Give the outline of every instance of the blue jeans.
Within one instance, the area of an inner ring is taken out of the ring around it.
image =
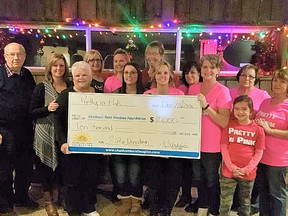
[[[141,197],[142,195],[142,188],[140,176],[141,166],[141,161],[140,157],[134,156],[126,156],[114,155],[110,157],[110,159],[112,163],[112,171],[115,178],[115,185],[116,189],[121,196],[127,196],[131,195],[137,197]]]
[[[260,212],[260,216],[286,216],[286,188],[285,177],[287,173],[287,167],[278,167],[266,165],[260,163],[258,166],[258,170],[257,175],[259,175],[260,188],[259,201]]]
[[[199,208],[209,208],[209,213],[215,215],[219,215],[220,199],[220,193],[219,172],[219,168],[221,161],[221,153],[205,153],[201,152],[201,158],[198,160],[192,160],[193,179],[192,179],[198,188],[198,204]]]

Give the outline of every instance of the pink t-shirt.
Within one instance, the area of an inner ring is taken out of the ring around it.
[[[238,167],[242,168],[248,165],[251,159],[254,155],[255,149],[265,149],[265,134],[263,129],[253,121],[248,125],[240,125],[234,120],[230,120],[228,126],[222,130],[221,145],[225,144],[228,145],[228,149],[230,158],[232,163]],[[223,154],[224,162],[222,168],[222,175],[229,178],[234,178],[233,174],[228,168],[225,163],[225,158]],[[256,163],[254,168],[248,175],[244,175],[242,179],[251,180],[255,179],[256,175]]]
[[[248,95],[253,101],[254,110],[257,112],[261,103],[266,99],[271,97],[270,96],[267,91],[259,89],[260,88],[253,87],[251,91],[250,91]],[[234,88],[230,89],[230,93],[232,100],[232,104],[236,97],[241,96],[238,93],[239,87]]]
[[[180,90],[174,87],[170,87],[169,90],[169,95],[184,95],[184,93]],[[157,89],[158,88],[152,88],[152,89],[145,91],[144,94],[155,94]]]
[[[122,86],[122,82],[117,78],[117,75],[113,75],[109,77],[108,77],[105,82],[104,85],[104,93],[111,93]]]
[[[276,105],[271,105],[271,99],[267,99],[262,102],[259,108],[258,112],[256,115],[256,119],[262,119],[268,122],[271,128],[283,130],[288,130],[288,99],[281,103]],[[283,139],[272,136],[266,133],[265,143],[266,141],[266,148],[261,159],[261,163],[273,166],[288,166],[288,139]]]
[[[188,93],[188,88],[185,84],[181,84],[183,85],[178,86],[179,91],[180,89],[186,96]]]
[[[222,127],[213,121],[209,116],[209,115],[204,112],[202,113],[201,136],[201,152],[213,153],[220,152],[220,144]],[[205,96],[207,101],[212,109],[217,110],[217,108],[224,108],[231,109],[231,99],[229,89],[223,85],[217,82]],[[190,86],[188,90],[188,95],[197,95],[200,93],[201,83],[197,83]]]

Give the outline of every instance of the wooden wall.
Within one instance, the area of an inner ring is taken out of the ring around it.
[[[207,24],[212,23],[262,24],[276,23],[274,22],[285,24],[288,18],[288,0],[13,0],[0,0],[0,20],[14,20],[37,21],[62,21],[66,18],[77,18],[92,21],[100,20],[108,25],[110,24],[131,23],[145,23],[169,20],[176,18],[185,23],[203,23]]]

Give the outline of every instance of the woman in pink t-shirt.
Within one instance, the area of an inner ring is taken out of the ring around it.
[[[193,160],[192,167],[194,175],[193,177],[193,181],[198,183],[198,215],[205,215],[209,211],[210,215],[219,215],[220,195],[219,174],[218,172],[221,161],[220,144],[222,128],[226,127],[229,120],[231,104],[231,99],[229,89],[223,85],[217,82],[216,78],[218,77],[222,63],[220,56],[216,54],[209,54],[201,57],[201,75],[203,78],[203,82],[189,86],[188,95],[197,95],[201,106],[203,109],[201,131],[201,158],[198,160]]]
[[[149,174],[148,172],[149,178],[148,182],[149,190],[149,196],[148,194],[150,215],[155,216],[159,214],[164,215],[170,215],[173,207],[176,200],[180,185],[180,180],[182,173],[182,164],[180,159],[176,158],[150,157],[144,162],[149,164]],[[173,73],[170,64],[165,61],[161,61],[156,63],[151,69],[152,86],[157,86],[143,93],[145,94],[160,95],[185,95],[182,91],[174,87],[173,86]]]
[[[286,215],[286,198],[287,200],[285,177],[287,173],[288,163],[288,70],[281,69],[274,72],[272,79],[271,90],[272,88],[272,97],[263,101],[256,116],[257,123],[262,126],[266,134],[266,148],[263,154],[263,156],[258,167],[258,172],[260,184],[259,205],[260,203],[260,215],[276,215],[282,216]]]
[[[120,48],[114,52],[113,59],[113,65],[114,75],[111,76],[107,78],[104,84],[104,93],[111,93],[122,86],[122,75],[124,67],[130,60],[128,53],[124,50]]]
[[[259,70],[256,66],[249,64],[244,66],[239,70],[239,71],[236,76],[238,83],[239,81],[239,86],[234,88],[230,89],[230,94],[233,102],[236,97],[237,97],[241,95],[248,95],[253,100],[254,110],[253,115],[250,117],[254,119],[255,115],[256,114],[258,110],[260,105],[265,99],[270,98],[270,96],[267,91],[256,88],[255,86],[258,82],[258,70]],[[251,198],[251,207],[253,212],[259,212],[259,198],[259,187],[258,178],[256,178]],[[233,201],[232,209],[236,209],[240,206],[239,199],[239,192],[238,194],[239,187],[237,186],[234,196]],[[233,115],[230,116],[233,117]]]
[[[243,66],[239,71],[236,76],[238,83],[239,81],[239,86],[234,88],[230,89],[230,93],[232,100],[232,101],[237,97],[241,95],[247,95],[251,98],[252,98],[254,106],[254,111],[257,112],[262,101],[268,98],[270,98],[270,96],[267,91],[256,88],[255,86],[258,82],[258,68],[253,65],[250,64]]]

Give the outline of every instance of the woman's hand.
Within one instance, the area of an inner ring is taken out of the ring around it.
[[[48,106],[48,111],[51,112],[55,112],[59,106],[59,104],[55,101],[57,100],[53,100]]]
[[[2,143],[3,138],[1,134],[0,135],[0,146]]]
[[[270,127],[268,122],[262,119],[255,119],[255,122],[263,128],[266,133],[270,134],[272,130],[272,128]]]
[[[65,143],[61,145],[61,152],[64,154],[71,154],[70,150],[69,152],[69,147],[68,143]]]
[[[201,107],[204,108],[206,107],[208,103],[207,102],[206,97],[202,94],[201,93],[197,95],[197,98],[200,103]]]

